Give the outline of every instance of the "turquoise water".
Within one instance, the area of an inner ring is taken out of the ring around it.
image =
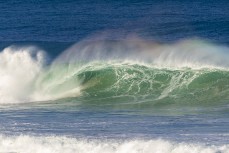
[[[200,1],[152,1],[125,1],[94,2],[88,1],[46,1],[40,0],[23,2],[9,1],[0,3],[0,18],[1,24],[0,51],[0,152],[37,153],[71,153],[76,152],[85,153],[143,153],[155,152],[162,153],[227,153],[229,149],[229,74],[228,21],[228,2]]]

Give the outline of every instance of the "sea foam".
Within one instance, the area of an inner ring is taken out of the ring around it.
[[[31,93],[32,84],[37,75],[39,74],[42,69],[42,65],[43,65],[45,59],[43,58],[45,57],[44,52],[35,47],[20,47],[12,46],[6,48],[1,52],[0,53],[0,103],[11,103],[24,102],[29,100],[29,96]]]
[[[148,140],[141,140],[137,139],[133,140],[105,140],[107,139],[99,140],[92,140],[72,138],[61,136],[43,136],[38,137],[26,135],[19,136],[0,136],[0,152],[9,153],[15,152],[26,153],[77,153],[128,153],[153,153],[151,152],[158,153],[229,153],[229,145],[227,144],[219,146],[202,144],[175,142],[160,139]]]

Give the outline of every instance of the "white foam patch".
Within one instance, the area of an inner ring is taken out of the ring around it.
[[[1,53],[0,51],[0,103],[15,103],[24,101],[28,101],[31,90],[31,85],[34,80],[34,78],[38,75],[42,68],[42,64],[44,61],[44,53],[41,51],[36,51],[38,50],[34,47],[22,47],[18,48],[14,46],[10,46],[12,47],[5,48]]]
[[[152,140],[84,140],[80,139],[57,136],[36,137],[26,135],[28,136],[0,136],[0,152],[5,153],[65,153],[153,153],[212,153],[229,153],[229,145],[227,144],[219,146],[211,145],[184,143],[177,143],[165,140],[158,139]]]
[[[21,103],[37,101],[53,100],[61,98],[75,96],[79,96],[81,90],[77,87],[73,87],[69,89],[66,87],[60,90],[60,92],[50,92],[54,87],[54,90],[58,88],[58,85],[66,81],[69,77],[75,73],[74,71],[67,73],[68,71],[59,69],[54,75],[53,79],[46,82],[39,82],[39,79],[44,73],[52,71],[52,68],[43,68],[46,60],[46,56],[45,52],[33,46],[24,47],[12,46],[6,48],[0,52],[0,104],[4,104]],[[71,85],[74,86],[74,84]]]

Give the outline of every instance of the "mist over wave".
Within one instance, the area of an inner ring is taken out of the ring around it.
[[[227,60],[229,56],[229,48],[224,46],[218,46],[209,42],[203,40],[197,39],[182,40],[175,43],[167,44],[162,44],[137,38],[128,38],[124,40],[103,40],[97,39],[88,41],[84,40],[74,45],[68,49],[63,52],[58,58],[54,60],[53,65],[58,65],[58,63],[64,63],[69,65],[75,63],[83,62],[84,64],[89,62],[96,61],[122,61],[132,62],[136,64],[144,64],[152,66],[170,68],[181,68],[188,67],[193,69],[206,68],[223,68],[228,69],[229,65],[229,61]]]
[[[93,98],[100,97],[130,97],[138,100],[143,99],[147,102],[155,101],[159,103],[164,100],[172,102],[175,101],[181,102],[186,100],[205,101],[222,99],[223,100],[228,99],[229,85],[229,74],[228,70],[229,66],[229,51],[228,47],[222,46],[218,46],[202,40],[185,40],[172,44],[161,44],[135,38],[118,41],[90,40],[91,41],[84,40],[74,45],[65,51],[50,64],[45,64],[46,57],[44,52],[34,47],[23,47],[11,46],[3,50],[0,54],[0,68],[1,66],[0,75],[0,103],[15,103],[33,101],[53,100],[62,98],[73,97],[89,97]]]

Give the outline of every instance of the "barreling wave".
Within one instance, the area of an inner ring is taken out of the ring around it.
[[[51,65],[44,66],[45,57],[42,51],[37,51],[31,54],[31,47],[25,48],[21,51],[12,51],[12,47],[6,48],[0,55],[4,62],[1,62],[2,72],[0,88],[0,92],[1,96],[0,103],[10,103],[31,101],[54,100],[62,98],[74,98],[87,101],[96,101],[110,103],[148,103],[157,105],[170,104],[195,104],[219,102],[226,102],[229,98],[229,64],[228,60],[229,56],[227,47],[213,45],[206,42],[194,40],[190,40],[168,45],[156,44],[150,42],[135,40],[129,41],[105,41],[81,42],[73,46],[53,61]],[[6,83],[3,78],[8,79]]]
[[[152,152],[165,153],[196,153],[227,153],[229,150],[228,144],[219,146],[213,145],[198,144],[186,143],[181,143],[173,142],[165,140],[158,139],[152,140],[96,140],[87,140],[57,136],[47,136],[43,137],[27,136],[0,136],[0,152],[8,152],[39,153],[44,152],[49,153],[53,152],[58,153],[73,153],[77,152],[82,153],[105,153],[103,152],[110,153],[122,153],[126,152],[133,153],[142,153],[140,152],[148,153]]]
[[[208,68],[195,70],[188,68],[178,69],[174,69],[151,67],[128,62],[128,63],[113,62],[109,63],[105,62],[101,62],[97,63],[91,63],[80,68],[75,68],[76,66],[72,68],[60,66],[45,73],[41,77],[37,79],[36,86],[36,90],[40,96],[50,98],[80,97],[86,99],[98,100],[102,101],[104,99],[109,102],[108,98],[112,99],[125,98],[131,99],[132,103],[137,102],[146,102],[158,104],[161,102],[190,104],[198,102],[203,102],[208,103],[208,102],[224,100],[229,98],[229,71],[216,69],[210,69]]]

